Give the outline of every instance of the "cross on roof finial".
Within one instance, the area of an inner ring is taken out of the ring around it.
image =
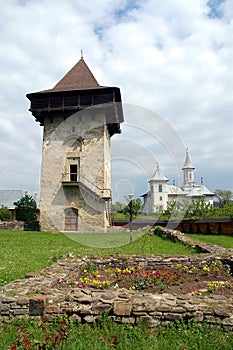
[[[83,49],[81,49],[81,59],[83,59]]]

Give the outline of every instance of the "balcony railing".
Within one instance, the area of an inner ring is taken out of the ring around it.
[[[63,173],[62,176],[62,182],[79,182],[79,173],[75,172],[76,173]]]
[[[90,190],[99,196],[106,199],[110,199],[111,197],[111,189],[109,189],[101,188],[94,183],[90,180],[84,176],[79,174],[80,173],[63,173],[62,176],[62,185],[65,186],[80,186],[80,184],[83,185]]]

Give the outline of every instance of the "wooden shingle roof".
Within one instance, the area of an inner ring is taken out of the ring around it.
[[[51,91],[59,91],[72,90],[85,89],[96,88],[100,87],[100,86],[90,70],[85,62],[83,58],[81,58],[73,68],[57,83]]]

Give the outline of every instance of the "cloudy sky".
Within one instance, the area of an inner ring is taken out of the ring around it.
[[[232,132],[233,128],[233,0],[88,0],[2,0],[0,18],[0,124],[0,148],[1,152],[0,189],[18,189],[27,190],[31,193],[39,192],[39,180],[41,156],[42,129],[28,111],[29,101],[25,98],[26,93],[52,88],[60,79],[80,58],[80,49],[84,51],[84,58],[100,85],[120,87],[124,105],[125,119],[121,135],[115,135],[112,139],[112,188],[115,200],[121,200],[124,195],[131,192],[137,197],[147,191],[147,181],[153,176],[157,161],[172,184],[182,185],[182,175],[180,171],[184,161],[186,147],[188,147],[195,170],[196,184],[203,177],[205,185],[213,191],[218,188],[233,190]]]

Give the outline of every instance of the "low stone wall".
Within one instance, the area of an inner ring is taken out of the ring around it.
[[[100,291],[92,289],[81,289],[79,290],[70,292],[68,296],[56,304],[52,302],[44,296],[24,297],[12,297],[0,294],[0,318],[2,322],[5,321],[9,322],[9,316],[19,317],[21,318],[31,316],[43,316],[50,320],[59,315],[66,314],[74,322],[84,322],[91,323],[97,320],[103,312],[107,312],[110,318],[117,322],[134,325],[135,324],[145,323],[150,327],[155,327],[166,324],[172,321],[194,319],[199,322],[203,322],[220,325],[233,329],[233,298],[217,296],[213,297],[193,297],[182,295],[138,293],[118,290],[114,291]]]
[[[0,221],[0,230],[10,230],[23,231],[24,229],[24,222],[20,221],[14,221],[10,222],[6,221]]]
[[[30,316],[39,317],[44,316],[50,321],[56,316],[65,314],[74,322],[86,322],[91,323],[96,320],[105,312],[116,322],[133,325],[142,323],[146,323],[150,327],[155,327],[177,320],[183,320],[194,319],[199,322],[222,325],[233,330],[233,296],[198,296],[171,294],[156,294],[123,290],[98,290],[91,288],[78,288],[59,286],[58,279],[69,280],[73,274],[78,272],[81,266],[91,259],[96,265],[104,267],[110,266],[122,268],[141,264],[145,269],[154,269],[173,264],[178,262],[184,264],[194,266],[204,259],[206,261],[213,260],[216,256],[221,256],[221,248],[218,252],[214,247],[214,253],[192,255],[188,256],[167,256],[161,255],[142,256],[85,256],[79,259],[70,254],[49,267],[38,272],[29,273],[25,279],[14,281],[0,288],[0,322],[9,322],[11,317],[24,318]],[[232,260],[231,251],[224,250],[224,259]],[[174,236],[185,237],[181,234],[174,231]]]
[[[181,232],[177,230],[171,230],[158,226],[150,232],[159,236],[167,238],[173,241],[178,241],[185,245],[189,246],[198,250],[199,252],[212,254],[216,256],[231,255],[233,255],[233,249],[227,249],[220,246],[206,243],[197,242],[196,240],[192,239],[192,234],[189,234],[188,236]]]

